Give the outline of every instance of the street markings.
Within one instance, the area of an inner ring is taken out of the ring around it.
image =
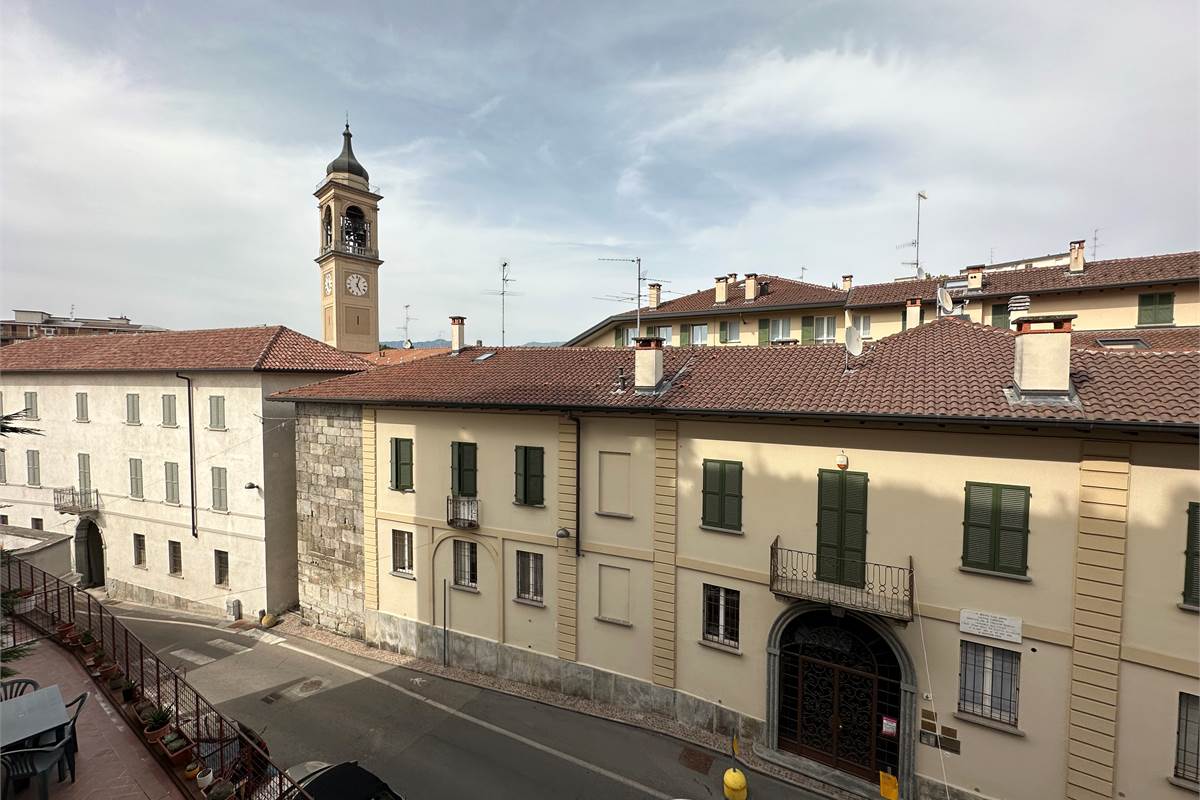
[[[258,629],[237,630],[237,633],[263,642],[264,644],[273,645],[286,641],[286,638]]]
[[[248,652],[252,649],[228,640],[218,638],[210,640],[206,643],[211,646],[225,651],[233,655],[237,655]]]
[[[199,666],[202,666],[213,663],[216,659],[190,649],[185,648],[181,648],[170,652],[171,655],[183,660],[188,661]]]

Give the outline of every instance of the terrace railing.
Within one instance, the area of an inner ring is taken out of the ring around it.
[[[449,495],[447,499],[447,524],[453,527],[463,529],[473,529],[479,527],[479,501],[477,497],[454,495]]]
[[[55,488],[53,492],[53,501],[55,511],[66,514],[83,514],[97,511],[99,507],[99,495],[97,489],[77,489],[73,487]]]
[[[813,600],[844,608],[867,612],[905,621],[913,620],[913,572],[911,556],[907,567],[873,563],[864,560],[824,555],[781,547],[777,536],[771,547],[770,589],[775,594],[797,599]]]

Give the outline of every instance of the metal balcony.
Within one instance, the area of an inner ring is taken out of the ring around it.
[[[911,557],[908,568],[829,556],[780,547],[777,536],[771,547],[770,589],[774,594],[790,598],[823,602],[833,606],[871,613],[907,622],[913,619],[913,573]]]
[[[57,488],[53,490],[53,498],[54,508],[56,512],[67,514],[84,514],[97,512],[99,507],[98,490],[94,489],[79,490],[73,487]]]
[[[452,527],[463,529],[474,529],[479,527],[479,502],[477,497],[467,496],[449,495],[447,499],[447,524]]]

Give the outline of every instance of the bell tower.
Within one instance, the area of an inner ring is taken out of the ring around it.
[[[315,260],[319,268],[323,342],[341,350],[356,353],[371,353],[379,351],[379,296],[377,280],[379,265],[377,234],[378,202],[382,198],[369,183],[368,173],[355,157],[351,145],[352,134],[347,122],[343,135],[343,146],[340,155],[327,165],[326,176],[314,194],[318,201],[320,232],[319,256]]]

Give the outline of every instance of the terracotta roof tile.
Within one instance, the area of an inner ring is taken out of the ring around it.
[[[85,371],[175,371],[357,372],[368,368],[369,364],[358,357],[338,350],[283,326],[254,327],[122,334],[118,336],[47,337],[16,343],[0,349],[0,371],[19,372]]]
[[[1101,341],[1116,341],[1139,340],[1145,345],[1145,349],[1164,351],[1183,351],[1200,350],[1200,327],[1178,327],[1156,328],[1140,328],[1087,331],[1072,331],[1072,346],[1077,348],[1098,349],[1109,349]]]
[[[405,363],[437,355],[447,354],[450,348],[392,348],[361,356],[374,365],[387,365]]]
[[[718,305],[715,301],[715,287],[663,301],[656,309],[642,308],[642,318],[685,312],[724,312],[733,313],[739,310],[810,305],[840,305],[845,302],[846,293],[838,289],[776,276],[758,275],[758,282],[768,282],[768,292],[749,302],[745,300],[745,279],[729,284],[726,303]]]

